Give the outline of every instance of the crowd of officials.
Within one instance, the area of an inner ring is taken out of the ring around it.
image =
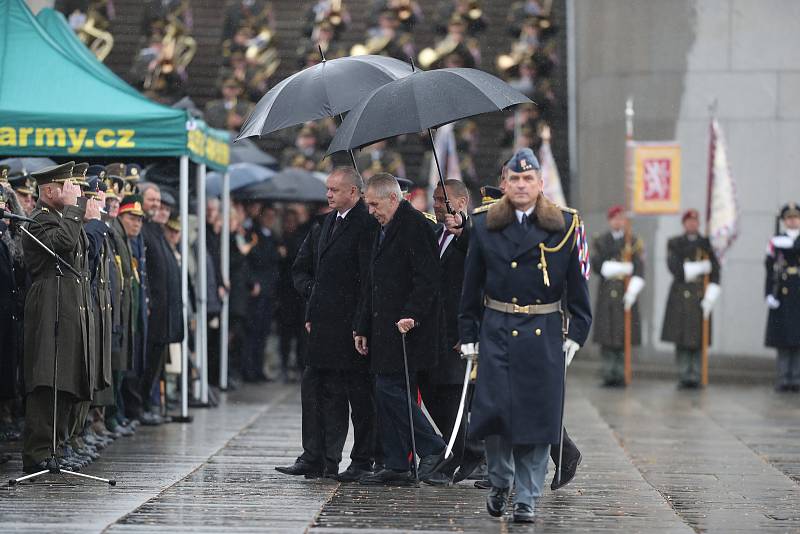
[[[179,247],[181,230],[175,199],[169,188],[142,181],[139,165],[117,163],[105,165],[64,164],[29,174],[24,168],[0,167],[0,210],[35,220],[29,231],[69,261],[80,277],[65,265],[57,287],[56,267],[51,258],[23,233],[20,221],[0,220],[0,440],[20,441],[26,470],[35,469],[50,458],[53,363],[58,347],[58,453],[65,468],[79,469],[97,457],[98,451],[120,436],[131,436],[139,425],[158,425],[171,420],[167,413],[176,396],[173,385],[184,328]],[[220,312],[225,292],[230,301],[229,386],[235,388],[242,382],[297,379],[299,356],[304,353],[303,300],[292,286],[290,265],[311,223],[313,206],[290,204],[283,206],[279,217],[277,207],[260,203],[236,204],[231,211],[231,283],[224,285],[221,274],[221,211],[218,199],[210,198],[207,205],[209,373],[211,386],[219,385]],[[278,362],[271,378],[265,373],[265,347],[275,318]],[[190,277],[189,329],[195,326],[194,275]],[[190,273],[196,272],[196,254],[188,258]],[[53,343],[56,313],[59,319],[58,343]],[[199,374],[192,367],[190,384]]]

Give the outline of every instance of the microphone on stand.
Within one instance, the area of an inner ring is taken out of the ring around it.
[[[0,210],[0,219],[6,219],[19,221],[24,222],[34,222],[33,220],[27,217],[17,215],[10,212],[4,210]]]

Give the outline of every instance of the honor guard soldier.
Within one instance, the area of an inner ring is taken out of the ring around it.
[[[676,357],[679,370],[679,388],[698,388],[700,383],[703,320],[710,317],[711,311],[721,292],[719,284],[720,276],[720,265],[707,237],[699,235],[699,214],[695,209],[689,209],[681,216],[685,234],[669,239],[667,246],[667,263],[673,278],[669,293],[662,329],[662,341],[674,343],[676,347]],[[704,276],[708,276],[708,285],[704,288]],[[711,342],[711,335],[709,330],[709,345]]]
[[[26,417],[23,447],[23,470],[27,473],[36,472],[49,467],[50,450],[52,435],[54,390],[54,361],[58,345],[57,404],[56,421],[58,438],[65,439],[68,435],[69,416],[75,402],[91,399],[92,395],[88,348],[88,341],[93,334],[88,328],[86,311],[89,277],[88,239],[83,231],[84,218],[97,215],[94,207],[78,202],[80,190],[71,180],[74,162],[45,168],[32,174],[39,188],[40,199],[30,217],[37,223],[31,224],[29,230],[37,238],[50,247],[80,273],[79,278],[65,268],[59,282],[57,269],[53,258],[28,237],[23,239],[24,252],[32,283],[26,299],[25,322],[25,351]],[[59,323],[58,340],[53,336],[56,319]],[[76,467],[67,461],[62,467]],[[55,301],[60,284],[60,300]],[[64,450],[55,452],[62,456]]]
[[[641,337],[641,325],[638,307],[636,303],[639,294],[644,286],[643,241],[637,236],[632,235],[627,227],[628,221],[623,207],[618,205],[610,208],[607,213],[609,231],[594,238],[592,250],[593,270],[601,276],[594,313],[593,341],[600,345],[604,364],[603,369],[603,385],[611,387],[625,386],[624,364],[625,310],[631,310],[631,345],[639,345]],[[630,276],[627,286],[624,280]]]
[[[504,515],[512,485],[516,486],[514,517],[515,522],[533,522],[535,502],[541,495],[551,444],[560,443],[566,367],[587,337],[592,322],[587,279],[589,274],[588,255],[582,223],[576,211],[556,206],[542,194],[543,183],[539,164],[531,149],[518,150],[509,162],[504,197],[482,213],[473,215],[460,312],[461,352],[468,358],[481,358],[470,420],[470,436],[485,439],[489,477],[492,487],[487,498],[487,509],[493,517]],[[570,319],[566,328],[564,318],[566,312]]]
[[[777,377],[775,387],[778,392],[792,391],[796,392],[800,391],[800,303],[800,206],[794,202],[783,207],[780,214],[785,229],[773,237],[768,244],[766,262],[766,300],[769,311],[766,335],[766,345],[777,349]]]

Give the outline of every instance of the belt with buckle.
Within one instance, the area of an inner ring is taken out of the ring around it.
[[[785,268],[785,270],[786,274],[791,275],[796,275],[800,274],[800,269],[796,266],[790,266]]]
[[[543,304],[533,304],[521,306],[517,304],[504,302],[495,300],[485,295],[484,302],[484,306],[489,309],[503,313],[533,315],[541,315],[553,313],[561,311],[560,301]]]

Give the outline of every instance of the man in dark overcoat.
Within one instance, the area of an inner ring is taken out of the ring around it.
[[[408,483],[411,479],[409,456],[411,445],[402,335],[405,335],[411,391],[416,392],[417,372],[435,367],[438,354],[438,322],[439,265],[435,235],[426,217],[404,200],[397,180],[390,174],[380,173],[367,180],[365,200],[370,212],[380,225],[371,249],[369,275],[356,331],[356,349],[370,360],[370,369],[376,376],[376,398],[380,436],[385,468],[360,480],[363,484],[381,484]],[[412,409],[417,451],[420,461],[418,472],[420,480],[430,482],[440,476],[433,471],[441,462],[445,444],[415,402]]]
[[[303,417],[304,435],[317,432],[319,438],[304,446],[304,453],[292,467],[278,469],[288,474],[310,474],[325,472],[344,482],[352,482],[371,472],[374,458],[376,424],[372,376],[369,371],[369,361],[355,350],[353,336],[356,314],[361,296],[362,281],[366,278],[369,267],[369,249],[378,226],[360,197],[363,184],[357,172],[352,167],[338,167],[327,177],[327,200],[332,210],[321,224],[313,227],[296,258],[292,270],[295,287],[306,300],[305,325],[309,335],[308,348],[302,386],[308,393],[303,395],[303,412],[314,411],[318,416]],[[349,413],[355,431],[350,466],[340,474],[337,469],[348,430]],[[318,424],[321,429],[306,429],[308,424]]]
[[[576,211],[556,206],[542,194],[543,183],[539,163],[530,149],[521,149],[509,160],[503,199],[491,205],[483,214],[473,215],[461,306],[459,329],[462,353],[467,357],[480,359],[470,424],[470,436],[485,439],[489,477],[492,487],[487,498],[487,509],[492,516],[501,516],[505,512],[511,487],[516,486],[514,521],[533,522],[535,501],[541,496],[551,444],[560,442],[563,392],[566,366],[587,338],[591,322],[591,310],[587,285],[589,270],[583,227]],[[569,327],[564,331],[563,313],[568,313]],[[567,310],[562,310],[562,298]]]
[[[679,388],[696,388],[700,385],[703,320],[710,317],[711,311],[721,292],[719,284],[720,278],[720,265],[708,238],[699,234],[699,214],[695,209],[689,209],[681,216],[685,234],[669,239],[667,246],[667,265],[674,278],[669,293],[662,329],[662,341],[675,343],[676,349],[676,356],[679,373]],[[704,289],[704,276],[709,278],[709,285]],[[709,326],[709,346],[711,343],[711,330]]]
[[[592,266],[594,271],[600,278],[594,311],[593,334],[593,341],[600,345],[603,362],[603,386],[616,387],[625,385],[624,368],[625,310],[631,310],[631,345],[638,346],[641,341],[641,324],[638,307],[636,303],[639,294],[644,287],[643,241],[633,234],[626,236],[627,218],[623,207],[618,205],[610,207],[607,213],[609,230],[594,238],[592,250]],[[629,277],[627,288],[624,280]]]
[[[23,441],[23,469],[27,474],[46,468],[50,454],[53,426],[53,365],[58,345],[57,397],[56,428],[59,440],[67,440],[69,433],[69,416],[75,402],[91,400],[92,380],[89,356],[89,338],[95,334],[89,328],[87,311],[89,291],[89,241],[83,229],[84,219],[100,218],[96,204],[78,203],[80,188],[72,182],[72,162],[45,168],[31,175],[38,184],[40,197],[31,217],[37,223],[29,225],[29,231],[68,262],[81,276],[76,276],[65,268],[59,281],[54,259],[28,237],[23,238],[23,248],[32,283],[26,299],[25,312],[25,355],[24,368],[26,391],[26,420]],[[58,339],[54,339],[54,324],[59,320]],[[56,292],[60,284],[60,298],[56,304]]]
[[[782,392],[789,391],[800,392],[800,310],[800,207],[795,203],[789,203],[783,207],[780,214],[784,229],[770,240],[767,250],[765,291],[767,304],[769,311],[765,344],[777,350],[776,375],[776,390]]]

